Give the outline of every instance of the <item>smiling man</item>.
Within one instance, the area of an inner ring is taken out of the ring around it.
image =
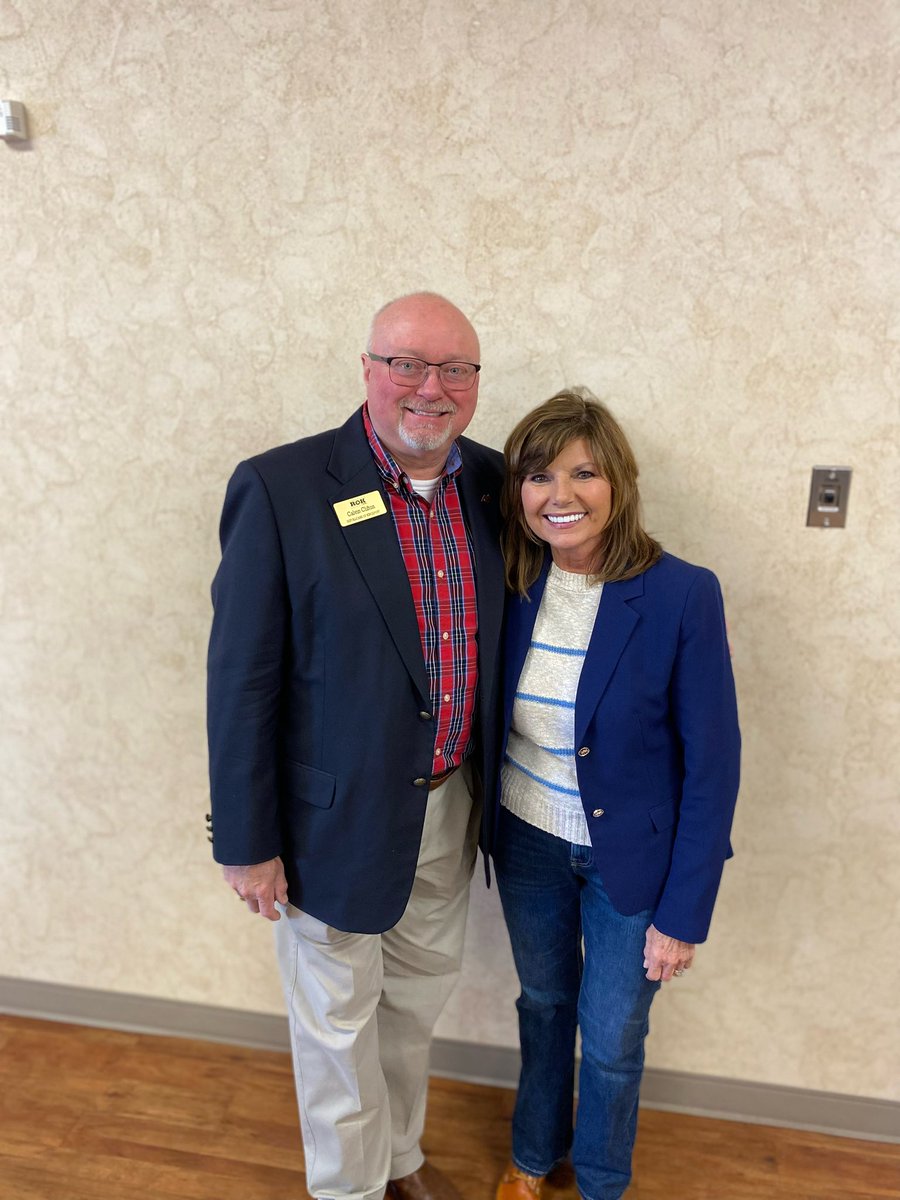
[[[439,297],[426,293],[391,302],[376,314],[371,327],[367,353],[362,356],[369,417],[381,441],[413,479],[441,473],[449,444],[471,421],[477,403],[480,348],[476,332],[460,311]],[[445,359],[450,347],[454,350],[450,360]],[[437,355],[439,363],[427,361]]]
[[[213,585],[214,619],[210,645],[208,705],[213,851],[229,885],[252,911],[275,922],[277,952],[288,1009],[309,1192],[320,1199],[458,1200],[458,1191],[421,1151],[431,1031],[458,975],[471,874],[482,815],[482,781],[494,774],[497,645],[503,604],[503,570],[499,547],[500,454],[460,436],[475,413],[480,370],[478,338],[463,313],[440,295],[422,292],[393,301],[376,313],[362,360],[366,401],[342,427],[272,450],[239,465],[229,484],[221,524],[222,561]]]

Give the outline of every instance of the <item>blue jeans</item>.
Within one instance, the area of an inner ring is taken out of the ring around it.
[[[592,847],[575,845],[535,828],[502,808],[494,857],[499,890],[521,987],[518,1008],[522,1065],[513,1123],[512,1161],[531,1175],[544,1175],[571,1151],[579,1193],[587,1200],[618,1200],[628,1188],[650,1005],[660,983],[647,981],[642,964],[645,934],[654,914],[650,910],[625,917],[613,908],[593,863]],[[577,1121],[572,1120],[576,1027],[581,1029],[582,1046]]]

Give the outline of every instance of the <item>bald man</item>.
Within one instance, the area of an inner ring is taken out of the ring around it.
[[[458,1190],[422,1153],[429,1047],[434,1024],[458,976],[471,876],[480,826],[493,810],[481,803],[482,781],[494,775],[497,648],[503,601],[503,571],[499,547],[501,455],[461,436],[475,412],[479,381],[479,338],[463,313],[440,295],[421,293],[394,300],[375,314],[362,364],[366,401],[342,427],[266,452],[239,465],[229,483],[221,523],[222,560],[213,585],[208,697],[213,852],[228,884],[253,912],[275,922],[277,951],[288,1010],[309,1192],[319,1200],[458,1200]]]

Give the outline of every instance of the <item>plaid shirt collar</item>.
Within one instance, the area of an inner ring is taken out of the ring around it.
[[[365,432],[377,466],[384,479],[399,492],[412,490],[408,475],[401,469],[387,449],[382,444],[372,425],[369,415],[367,403],[362,405],[362,413]],[[453,441],[441,474],[441,479],[455,477],[462,468],[462,459],[458,443]]]

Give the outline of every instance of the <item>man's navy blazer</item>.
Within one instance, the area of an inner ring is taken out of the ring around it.
[[[654,910],[653,924],[663,933],[693,944],[705,940],[724,863],[731,854],[729,836],[738,789],[740,746],[735,694],[721,593],[714,574],[665,553],[659,561],[642,574],[622,582],[605,583],[575,698],[575,760],[579,787],[597,867],[612,904],[623,914]],[[549,568],[549,557],[528,598],[515,597],[508,604],[504,659],[504,747],[509,732],[516,689],[532,635]]]
[[[348,932],[384,932],[401,918],[412,888],[432,770],[435,724],[414,603],[387,497],[358,411],[340,428],[268,451],[239,465],[229,483],[220,528],[222,559],[212,587],[214,614],[208,661],[208,717],[214,858],[222,864],[251,864],[282,856],[291,903],[330,925]],[[475,774],[479,782],[495,778],[499,683],[499,642],[504,598],[499,506],[503,458],[495,451],[460,437],[463,467],[456,480],[475,555],[478,621],[478,684]],[[383,495],[385,513],[343,528],[333,505],[376,491]],[[485,821],[489,827],[494,808],[485,805]]]

